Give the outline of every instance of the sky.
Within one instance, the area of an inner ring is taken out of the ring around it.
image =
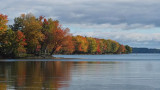
[[[9,24],[13,24],[13,22],[14,18],[20,16],[20,14],[25,13],[31,13],[38,17],[40,15],[57,20],[59,20],[63,27],[68,27],[73,35],[91,36],[91,37],[115,40],[122,44],[127,45],[134,47],[160,48],[160,11],[159,13],[160,7],[160,0],[0,0],[0,13],[8,15]]]

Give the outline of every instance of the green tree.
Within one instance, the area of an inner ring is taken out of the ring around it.
[[[125,47],[126,49],[126,53],[132,53],[132,48],[130,46],[126,45]]]
[[[16,40],[15,42],[16,38],[15,32],[13,32],[10,28],[9,31],[8,29],[4,35],[3,33],[3,43],[2,41],[0,51],[2,56],[7,57],[7,56],[14,57],[15,55],[14,51],[16,50]]]
[[[94,54],[97,50],[97,44],[96,39],[89,37],[87,37],[87,40],[89,44],[88,47],[88,52]]]
[[[24,34],[20,31],[14,32],[14,31],[10,29],[8,30],[7,30],[3,37],[4,37],[4,41],[2,45],[1,46],[0,51],[1,55],[3,55],[5,57],[21,57],[21,55],[25,55],[26,51],[27,50],[23,47],[28,43],[25,42],[25,38]]]
[[[107,48],[106,52],[109,53],[116,53],[119,47],[119,43],[110,39],[108,40],[107,41]]]

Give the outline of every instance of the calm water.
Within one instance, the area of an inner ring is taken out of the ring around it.
[[[59,61],[58,60],[54,60],[46,59],[47,60],[40,59],[42,60],[26,59],[21,60],[19,59],[13,59],[1,60],[0,63],[0,90],[56,90],[160,90],[160,54],[130,54],[126,55],[55,55],[56,57],[75,58],[82,58],[80,59],[63,59]]]

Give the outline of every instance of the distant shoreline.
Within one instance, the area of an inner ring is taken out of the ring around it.
[[[0,59],[78,59],[76,58],[68,58],[58,57],[54,57],[54,55],[50,56],[34,56],[20,57],[13,57],[15,58],[11,57],[0,57]],[[123,55],[121,54],[54,54],[57,55]],[[82,58],[77,58],[80,59]],[[130,54],[130,53],[129,52],[129,54]]]
[[[15,57],[17,58],[6,58],[0,57],[0,61],[2,59],[83,59],[81,58],[68,58],[60,57],[48,56],[44,57],[40,56],[34,56],[30,57],[20,57],[22,58],[18,57],[19,58]]]
[[[133,47],[132,49],[132,53],[160,53],[160,49],[156,49],[144,48],[137,48]]]

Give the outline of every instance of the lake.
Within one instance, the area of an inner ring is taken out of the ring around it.
[[[56,57],[63,57],[67,59],[36,59],[5,59],[0,61],[0,90],[56,90],[160,90],[160,54],[127,54],[123,55],[53,55]],[[74,59],[69,59],[72,58]]]

